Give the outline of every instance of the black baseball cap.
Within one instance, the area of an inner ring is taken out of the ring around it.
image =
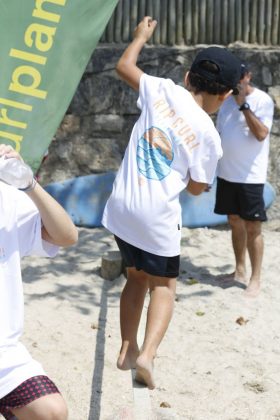
[[[240,79],[243,79],[245,75],[249,73],[250,71],[249,67],[247,63],[241,63],[241,72]]]
[[[199,52],[192,63],[190,71],[199,75],[210,81],[214,81],[227,87],[233,90],[233,94],[238,94],[237,86],[240,80],[241,74],[241,63],[239,59],[226,48],[213,46],[206,48]],[[218,72],[213,72],[204,66],[202,65],[204,61],[208,61],[213,63],[218,67]]]

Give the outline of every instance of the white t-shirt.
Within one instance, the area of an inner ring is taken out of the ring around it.
[[[230,182],[247,183],[265,183],[267,171],[269,151],[269,134],[264,141],[258,141],[250,130],[246,122],[243,112],[239,111],[238,106],[231,95],[222,105],[219,111],[217,119],[217,128],[220,134],[222,140],[223,156],[218,165],[218,176]],[[246,97],[246,102],[248,102],[252,111],[261,122],[270,130],[272,125],[273,119],[274,103],[268,94],[254,87],[253,92]]]
[[[197,104],[190,93],[182,87],[174,84],[171,80],[154,77],[143,74],[140,80],[139,98],[137,104],[141,110],[141,114],[132,131],[131,137],[122,163],[116,177],[111,195],[106,205],[102,221],[104,226],[113,233],[125,241],[141,249],[154,254],[164,256],[174,256],[180,254],[181,225],[181,209],[179,201],[179,194],[186,186],[190,178],[198,182],[211,183],[215,173],[217,162],[222,154],[220,138],[210,117]]]
[[[24,309],[20,259],[25,256],[32,254],[44,256],[54,256],[57,252],[58,248],[41,239],[41,219],[37,209],[29,197],[24,193],[0,181],[0,398],[6,395],[27,379],[33,376],[44,374],[43,369],[39,363],[32,359],[26,348],[19,341],[23,329]]]

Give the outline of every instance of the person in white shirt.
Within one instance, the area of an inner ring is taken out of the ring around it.
[[[23,329],[23,320],[24,304],[20,261],[22,257],[32,254],[43,256],[52,257],[56,254],[60,246],[67,247],[77,242],[77,230],[70,218],[64,210],[36,181],[31,170],[23,161],[18,153],[10,145],[0,144],[0,412],[6,419],[31,420],[65,420],[67,416],[67,407],[55,384],[47,376],[39,362],[34,360],[20,340]]]
[[[218,165],[215,213],[228,215],[228,219],[232,232],[232,242],[235,258],[235,271],[222,279],[226,281],[233,280],[247,284],[246,269],[246,253],[248,249],[251,266],[251,276],[244,294],[249,297],[256,297],[260,290],[261,270],[264,246],[260,223],[267,220],[264,204],[263,195],[264,185],[266,181],[269,152],[269,136],[273,120],[274,103],[268,94],[251,85],[252,74],[247,65],[241,64],[242,69],[238,95],[229,97],[223,104],[219,111],[217,118],[217,127],[222,141],[223,155]]]
[[[103,225],[114,234],[127,269],[127,281],[121,296],[120,317],[122,344],[117,363],[118,368],[124,370],[136,368],[136,380],[145,384],[152,390],[155,386],[153,375],[153,361],[160,343],[163,338],[172,316],[177,278],[179,271],[181,229],[181,209],[179,201],[179,193],[186,188],[191,194],[199,195],[214,178],[217,162],[222,154],[220,139],[212,121],[208,114],[215,112],[236,87],[240,77],[240,64],[237,58],[226,49],[217,47],[207,48],[198,54],[185,78],[186,89],[176,84],[170,80],[147,75],[137,65],[138,56],[143,47],[152,35],[156,27],[156,21],[147,16],[139,24],[134,33],[134,39],[124,52],[117,65],[117,71],[121,78],[139,93],[138,104],[141,114],[132,131],[130,140],[103,215]],[[149,289],[150,296],[144,341],[140,352],[137,341],[137,333],[145,297]]]

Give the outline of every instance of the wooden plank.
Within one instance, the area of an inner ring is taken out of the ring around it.
[[[117,6],[115,13],[115,34],[114,41],[120,43],[122,40],[122,24],[123,6],[123,2],[124,1],[120,0]]]
[[[108,24],[106,27],[106,29],[103,34],[101,38],[100,42],[113,42],[114,38],[114,15],[112,15]]]
[[[228,2],[227,0],[223,0],[222,3],[222,15],[221,24],[222,28],[221,33],[221,43],[225,45],[228,43]]]
[[[250,16],[250,33],[249,42],[252,43],[256,43],[257,41],[257,19],[258,5],[257,0],[256,0],[252,2],[251,1]]]
[[[123,0],[123,5],[122,24],[122,40],[127,43],[128,42],[130,41],[130,36],[129,38],[130,32],[130,0]]]
[[[192,42],[192,13],[191,0],[184,0],[184,40],[187,45],[191,44]]]
[[[234,42],[235,40],[235,0],[229,0],[228,17],[228,21],[229,37],[228,42]]]
[[[242,40],[246,43],[250,42],[249,41],[250,23],[250,16],[249,12],[250,8],[250,0],[243,0],[242,4],[243,6],[242,26]]]
[[[214,26],[213,33],[213,40],[215,44],[220,44],[221,42],[221,1],[223,0],[215,0],[214,9],[214,18],[213,22]]]
[[[139,5],[138,9],[139,13],[139,21],[143,19],[146,14],[146,0],[139,0]]]
[[[154,44],[158,45],[161,41],[161,24],[160,26],[161,9],[160,0],[154,0],[153,3],[153,13],[152,17],[157,20],[158,23],[157,28],[154,33],[153,40],[154,40]]]
[[[198,19],[199,31],[198,38],[198,42],[201,43],[206,43],[206,32],[207,34],[207,39],[208,37],[208,28],[206,28],[208,21],[208,15],[206,15],[206,0],[201,0],[200,3],[200,11]]]
[[[138,0],[135,0],[131,2],[131,14],[130,19],[131,17],[130,34],[130,40],[131,38],[132,40],[134,31],[140,20],[138,17]]]
[[[199,35],[199,6],[198,2],[194,2],[192,9],[192,13],[193,19],[192,18],[193,26],[193,33],[192,42],[193,44],[197,44],[198,43]]]
[[[161,0],[160,22],[160,40],[161,44],[166,44],[167,40],[167,30],[168,26],[167,21],[167,8],[168,0]]]
[[[183,21],[184,17],[183,6],[183,0],[177,0],[177,6],[176,15],[177,19],[176,32],[176,44],[183,44]]]
[[[208,0],[207,4],[206,21],[206,26],[205,24],[206,31],[206,35],[204,43],[212,44],[213,42],[214,37],[213,33],[214,29],[213,25],[214,19],[214,4],[213,0]]]
[[[265,24],[264,44],[265,43],[267,45],[271,44],[271,40],[272,22],[272,0],[267,0],[266,5]]]
[[[260,0],[259,3],[258,13],[257,26],[257,40],[259,44],[263,44],[264,42],[264,29],[265,11],[265,5],[263,0]]]
[[[271,41],[273,45],[277,45],[279,41],[280,44],[280,40],[279,21],[280,4],[280,0],[274,0],[273,6],[273,10],[272,27]],[[278,41],[278,37],[279,35],[279,39]]]
[[[242,10],[242,0],[236,0],[235,9],[235,40],[240,41],[242,40],[242,19],[243,15]]]
[[[175,0],[169,0],[168,13],[168,42],[166,42],[170,45],[174,45],[175,44],[176,36],[176,13]]]

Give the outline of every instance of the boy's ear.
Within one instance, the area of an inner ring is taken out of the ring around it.
[[[229,90],[231,91],[228,91],[224,93],[218,95],[219,100],[222,102],[223,102],[232,94],[233,90]]]
[[[189,71],[187,71],[184,78],[184,85],[187,89],[189,86]]]

